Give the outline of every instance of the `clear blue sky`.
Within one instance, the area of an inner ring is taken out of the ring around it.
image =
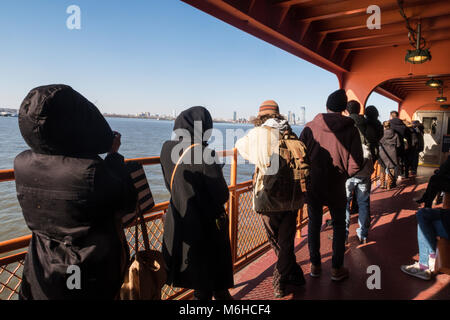
[[[274,99],[279,103],[282,114],[290,110],[298,113],[298,107],[306,106],[306,116],[309,121],[319,112],[324,112],[327,95],[339,87],[336,76],[220,21],[178,0],[139,0],[127,1],[109,0],[105,1],[79,0],[15,0],[0,2],[0,107],[18,108],[26,93],[33,87],[53,83],[64,83],[70,85],[97,105],[102,112],[129,113],[146,112],[171,114],[173,109],[178,113],[185,108],[195,105],[205,105],[215,117],[231,118],[235,109],[241,118],[256,114],[259,103],[267,99]],[[66,29],[67,7],[74,4],[81,8],[81,30]],[[382,118],[386,118],[389,110],[398,108],[395,103],[377,95],[368,101],[381,109]]]

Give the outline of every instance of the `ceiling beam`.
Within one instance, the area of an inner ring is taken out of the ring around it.
[[[382,86],[377,86],[374,90],[375,92],[384,96],[399,103],[403,101],[405,99],[401,97],[400,97],[395,93],[389,91],[381,87]]]
[[[298,11],[294,19],[305,21],[315,21],[319,20],[335,18],[347,15],[351,15],[359,13],[366,13],[367,8],[371,5],[377,4],[375,0],[361,0],[357,1],[351,0],[346,0],[333,3],[329,3],[317,6],[310,6]],[[389,8],[393,7],[394,4],[389,4]],[[384,8],[380,9],[383,11]]]
[[[315,31],[319,32],[330,33],[361,29],[367,29],[366,21],[369,15],[365,14],[360,14],[358,15],[354,15],[350,17],[345,17],[338,19],[332,19],[328,21],[315,21],[313,26]],[[447,15],[450,13],[450,1],[441,3],[438,5],[423,4],[406,8],[407,16],[412,19],[420,17],[422,19]],[[403,18],[400,15],[398,9],[394,10],[382,11],[381,22],[382,23],[381,30],[383,29],[383,25],[404,22]]]
[[[398,35],[407,36],[407,30],[404,22],[399,23],[395,23],[387,25],[383,25],[383,29],[376,29],[372,30],[364,29],[340,32],[339,33],[329,34],[327,39],[333,42],[343,43],[348,42],[360,40],[381,38],[394,35]],[[426,38],[427,33],[433,30],[450,27],[450,15],[440,16],[442,17],[430,18],[421,20],[423,34]]]
[[[341,45],[341,49],[356,50],[360,50],[370,48],[388,47],[391,46],[406,45],[410,43],[408,38],[406,35],[402,36],[394,35],[396,36],[392,36],[384,37],[382,41],[370,39],[360,40],[346,43]],[[424,37],[426,40],[428,45],[433,41],[439,41],[446,40],[450,39],[450,28],[442,28],[430,33]]]
[[[273,6],[288,7],[292,6],[309,2],[311,2],[314,0],[284,0],[286,1],[281,1],[275,2],[274,1]]]

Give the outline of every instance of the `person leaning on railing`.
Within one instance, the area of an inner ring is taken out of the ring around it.
[[[15,158],[14,167],[17,195],[27,225],[33,233],[25,260],[19,300],[115,299],[122,284],[129,258],[128,247],[121,222],[122,215],[134,210],[136,202],[136,193],[131,180],[125,168],[124,158],[117,152],[120,146],[120,134],[113,132],[97,108],[79,93],[66,85],[49,85],[31,90],[22,103],[19,113],[19,125],[22,136],[31,149],[21,153]],[[105,161],[97,155],[107,152]]]

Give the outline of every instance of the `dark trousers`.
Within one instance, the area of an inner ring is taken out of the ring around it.
[[[417,148],[413,148],[410,153],[410,169],[413,173],[417,173],[418,164],[419,160],[419,156],[420,150],[419,152]]]
[[[292,276],[294,276],[299,273],[303,274],[300,266],[296,263],[296,259],[294,251],[294,245],[296,229],[297,211],[289,211],[285,212],[266,213],[261,215],[268,238],[270,244],[278,258],[274,270],[274,287],[281,282],[287,281]]]
[[[343,266],[345,250],[346,228],[346,201],[344,197],[343,204],[338,206],[334,205],[328,205],[332,219],[333,233],[332,247],[333,251],[332,258],[332,267],[337,269]],[[308,224],[308,243],[310,254],[310,260],[313,265],[321,265],[320,242],[320,236],[323,214],[323,208],[324,204],[319,200],[308,200],[308,215],[309,219]]]
[[[431,208],[433,201],[438,194],[443,191],[448,192],[450,191],[450,183],[448,177],[443,176],[435,174],[436,175],[431,176],[426,191],[423,196],[423,200],[425,201],[425,204],[424,204],[426,208]]]

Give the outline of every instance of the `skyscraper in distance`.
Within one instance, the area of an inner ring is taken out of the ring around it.
[[[305,114],[305,107],[303,106],[300,107],[299,118],[299,123],[297,124],[301,125],[305,125],[306,121]]]

